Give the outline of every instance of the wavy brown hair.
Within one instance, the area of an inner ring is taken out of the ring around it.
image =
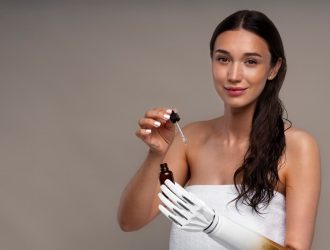
[[[242,164],[234,174],[234,183],[239,195],[232,201],[236,201],[236,207],[239,199],[245,204],[250,206],[258,213],[260,213],[260,205],[267,206],[273,197],[279,181],[278,170],[282,156],[286,146],[284,131],[284,121],[283,114],[285,109],[279,97],[279,92],[281,88],[286,74],[287,67],[283,44],[279,32],[271,20],[264,14],[258,11],[242,10],[229,16],[220,23],[216,28],[210,40],[210,51],[211,57],[213,57],[214,45],[218,36],[225,31],[232,30],[244,29],[257,35],[266,41],[271,55],[271,66],[274,66],[278,60],[282,60],[281,66],[275,78],[271,80],[267,80],[264,90],[258,98],[252,121],[252,127],[249,138],[249,145]]]

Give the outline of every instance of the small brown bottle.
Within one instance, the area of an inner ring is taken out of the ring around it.
[[[168,179],[172,181],[173,183],[174,181],[174,179],[172,171],[168,169],[167,163],[164,163],[160,164],[160,171],[159,178],[161,186],[163,183],[164,185],[165,180]]]

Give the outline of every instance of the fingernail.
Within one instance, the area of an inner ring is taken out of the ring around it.
[[[163,116],[166,120],[170,119],[170,115],[168,114],[164,114]]]
[[[153,123],[155,127],[158,127],[162,124],[158,121],[156,121]]]
[[[172,113],[172,109],[168,109],[167,108],[166,113],[171,114]]]
[[[146,134],[150,134],[151,133],[151,129],[146,129],[145,132]]]

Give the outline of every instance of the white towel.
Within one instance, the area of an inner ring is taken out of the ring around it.
[[[214,209],[217,213],[221,214],[242,225],[249,228],[282,245],[284,244],[285,234],[285,198],[280,192],[274,192],[274,197],[268,206],[260,210],[263,214],[258,214],[252,210],[252,208],[239,202],[237,211],[235,206],[235,202],[230,202],[238,195],[234,185],[193,185],[186,187],[186,190],[195,194],[209,206]],[[172,224],[170,236],[170,250],[228,250],[207,236],[204,232],[187,232],[179,229],[176,225]]]

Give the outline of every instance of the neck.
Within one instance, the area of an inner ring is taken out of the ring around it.
[[[228,143],[231,144],[244,143],[248,143],[251,129],[252,127],[252,121],[255,109],[255,104],[243,108],[237,109],[225,106],[225,110],[223,118],[223,122],[222,131],[225,136]]]

